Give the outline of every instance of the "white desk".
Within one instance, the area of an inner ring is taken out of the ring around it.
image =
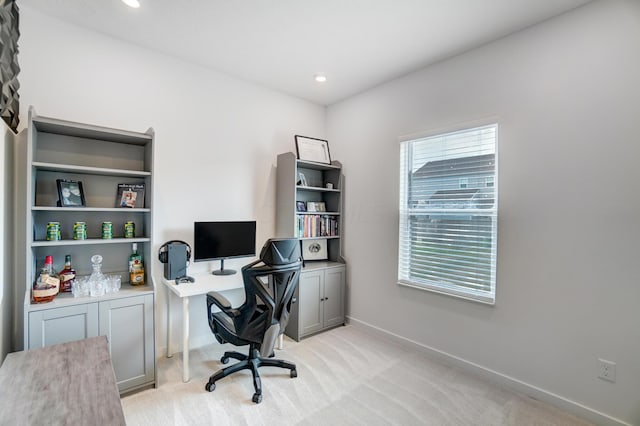
[[[196,282],[192,283],[189,282],[176,285],[174,280],[161,279],[165,286],[176,296],[182,299],[182,317],[183,382],[188,382],[190,378],[189,375],[189,297],[195,296],[204,295],[211,291],[223,292],[229,290],[240,289],[244,287],[241,273],[239,270],[236,274],[223,276],[216,276],[211,274],[194,276]],[[167,296],[167,358],[174,356],[171,350],[171,298]]]

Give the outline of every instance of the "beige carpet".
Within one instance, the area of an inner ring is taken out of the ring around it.
[[[269,367],[262,368],[263,402],[256,405],[250,400],[254,392],[250,372],[246,370],[220,380],[212,393],[206,392],[204,388],[209,376],[223,365],[218,361],[224,350],[234,350],[233,346],[214,344],[191,351],[191,381],[183,384],[181,354],[159,360],[159,388],[142,391],[122,398],[126,420],[128,425],[338,425],[586,425],[590,424],[556,408],[504,389],[453,368],[436,363],[423,354],[375,337],[353,326],[337,328],[298,342],[285,339],[285,349],[276,352],[276,357],[297,363],[298,378],[290,379],[288,370]]]

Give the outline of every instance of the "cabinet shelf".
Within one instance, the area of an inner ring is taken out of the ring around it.
[[[124,283],[119,291],[114,293],[108,293],[102,296],[96,297],[87,296],[79,297],[74,297],[72,293],[59,293],[51,302],[45,303],[30,303],[26,304],[29,312],[84,304],[89,303],[95,303],[103,301],[148,294],[153,294],[153,289],[150,285],[136,286],[131,286],[128,284]]]
[[[298,168],[304,168],[308,169],[324,171],[329,170],[340,170],[342,166],[335,162],[331,164],[326,164],[313,162],[302,160],[296,160]]]
[[[137,213],[146,213],[152,211],[148,208],[113,208],[91,207],[62,207],[40,206],[33,206],[31,211],[40,211],[65,212],[99,212],[120,213],[124,214]]]
[[[332,192],[335,193],[341,193],[340,189],[330,189],[321,187],[296,185],[297,190],[306,191],[314,191],[330,193]]]
[[[37,170],[55,172],[77,173],[94,175],[109,176],[134,177],[144,177],[151,176],[151,172],[144,171],[110,168],[83,166],[67,164],[40,162],[34,161],[31,165]]]
[[[340,212],[296,212],[296,214],[301,215],[324,215],[335,216],[340,215]]]
[[[43,241],[35,241],[30,245],[33,247],[49,247],[70,246],[91,245],[114,244],[124,244],[150,242],[150,238],[113,238],[111,239],[96,239],[74,240],[65,240]]]
[[[308,237],[298,237],[298,239],[303,240],[309,240],[328,239],[338,239],[341,237],[338,235],[334,236],[326,236]]]

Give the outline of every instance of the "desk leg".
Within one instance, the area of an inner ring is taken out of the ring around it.
[[[184,297],[183,300],[183,382],[189,382],[189,297]]]
[[[277,341],[276,346],[277,349],[282,350],[284,347],[284,341],[283,334],[280,334],[278,337]]]
[[[171,302],[172,292],[167,289],[167,293],[166,297],[167,303],[167,321],[166,328],[167,326],[166,346],[167,344],[166,353],[166,358],[170,358],[174,355],[171,351],[171,327],[172,323],[171,318]]]

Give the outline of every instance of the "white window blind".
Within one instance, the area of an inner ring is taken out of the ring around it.
[[[497,124],[479,127],[401,142],[400,217],[398,271],[400,284],[417,287],[492,304],[495,300],[497,227],[497,171],[496,162]]]

